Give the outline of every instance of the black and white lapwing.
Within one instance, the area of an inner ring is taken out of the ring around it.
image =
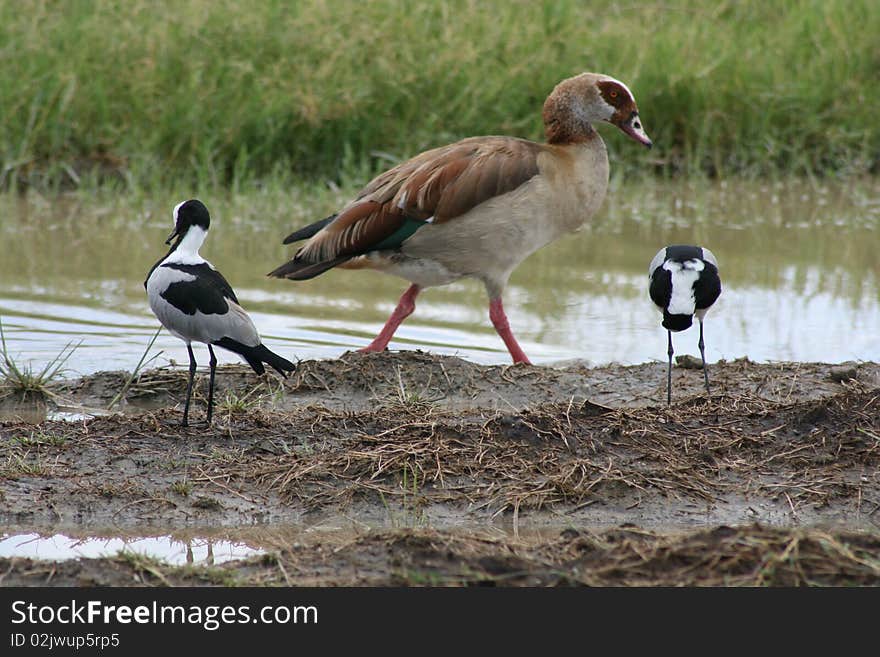
[[[210,222],[209,211],[200,200],[192,199],[178,204],[173,211],[174,229],[165,244],[177,238],[169,252],[152,267],[144,283],[151,309],[165,328],[186,343],[189,356],[189,378],[182,424],[188,426],[188,415],[196,364],[191,342],[206,343],[210,356],[210,376],[207,415],[207,424],[211,423],[213,402],[215,371],[217,361],[212,344],[238,354],[261,376],[265,371],[264,362],[284,377],[296,368],[294,364],[265,347],[251,319],[239,304],[233,289],[224,277],[206,260],[199,255],[199,250],[206,237]]]
[[[700,335],[698,345],[701,355],[704,378],[707,394],[710,390],[706,365],[703,332],[703,318],[722,292],[717,259],[709,249],[691,245],[671,245],[663,248],[655,255],[649,266],[649,292],[651,300],[663,314],[662,326],[668,330],[668,341],[667,404],[671,403],[671,380],[673,349],[671,333],[682,331],[690,327],[695,316],[700,322]]]

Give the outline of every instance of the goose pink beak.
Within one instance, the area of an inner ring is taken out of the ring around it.
[[[620,123],[618,127],[631,138],[649,148],[651,148],[653,143],[645,131],[639,117],[638,112],[633,112],[627,120]]]

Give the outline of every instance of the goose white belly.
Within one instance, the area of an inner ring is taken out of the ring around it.
[[[372,252],[360,258],[360,264],[401,278],[424,288],[446,285],[468,275],[468,273],[452,269],[432,257],[411,257],[400,253]]]

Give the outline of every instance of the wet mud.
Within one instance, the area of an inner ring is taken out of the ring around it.
[[[127,372],[108,372],[57,384],[36,403],[9,395],[0,403],[0,521],[5,536],[28,532],[96,536],[188,534],[251,542],[263,555],[223,563],[174,566],[140,555],[58,561],[0,556],[0,583],[26,585],[624,585],[878,585],[880,573],[880,366],[873,364],[716,362],[710,366],[711,395],[705,393],[701,369],[684,360],[674,369],[672,406],[665,405],[666,363],[593,368],[577,362],[553,367],[476,365],[460,359],[413,351],[344,355],[336,360],[303,361],[291,378],[258,377],[241,365],[218,370],[214,424],[203,425],[207,375],[199,374],[189,428],[179,426],[187,372],[176,369],[152,369],[131,380]]]

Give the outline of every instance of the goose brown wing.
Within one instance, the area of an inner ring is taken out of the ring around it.
[[[382,174],[369,183],[350,204],[301,248],[294,259],[301,262],[313,264],[351,257],[372,251],[397,248],[419,228],[429,222],[445,223],[465,214],[487,200],[518,188],[538,173],[537,159],[542,147],[537,143],[506,137],[483,137],[464,140],[451,145],[428,151]]]

